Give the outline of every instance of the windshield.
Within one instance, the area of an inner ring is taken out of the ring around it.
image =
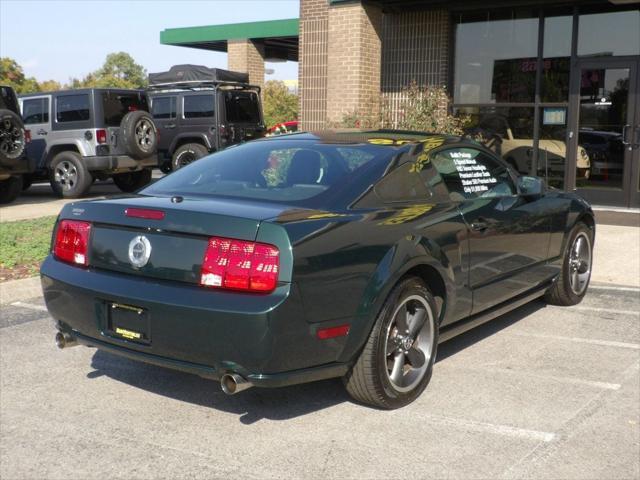
[[[386,165],[396,152],[395,148],[365,144],[325,144],[308,140],[272,140],[268,141],[257,141],[230,148],[199,160],[175,172],[142,191],[143,195],[173,195],[222,196],[302,205],[305,201],[318,197],[357,179],[362,171],[379,159]]]
[[[110,127],[114,127],[119,126],[124,116],[131,111],[141,110],[148,111],[146,96],[141,93],[122,93],[110,92],[102,92],[104,125]]]

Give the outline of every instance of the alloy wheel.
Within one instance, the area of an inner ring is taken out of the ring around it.
[[[425,299],[417,295],[406,297],[396,309],[387,330],[385,350],[386,370],[387,378],[397,391],[406,392],[411,390],[420,383],[427,371],[433,351],[435,328],[433,312]]]
[[[572,291],[577,295],[581,295],[587,287],[590,278],[592,258],[590,240],[588,236],[585,232],[580,232],[576,237],[570,251],[568,260],[569,264],[569,280]]]
[[[22,152],[23,140],[20,129],[16,127],[14,123],[9,119],[5,119],[0,124],[0,152],[7,156],[13,156],[18,152]]]
[[[55,168],[54,173],[54,177],[55,181],[61,185],[64,190],[69,191],[73,189],[76,185],[78,181],[78,172],[75,166],[71,162],[67,161],[61,161]]]
[[[141,149],[145,151],[150,151],[155,141],[155,132],[153,126],[149,120],[143,118],[137,122],[135,129],[136,140]]]

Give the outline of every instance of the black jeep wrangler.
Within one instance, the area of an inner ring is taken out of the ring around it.
[[[96,178],[101,180],[112,177],[115,184],[124,192],[133,192],[151,181],[152,168],[158,166],[157,147],[157,129],[149,112],[147,94],[141,90],[91,88],[24,95],[19,97],[22,109],[24,124],[31,130],[32,140],[27,147],[27,156],[36,162],[36,170],[30,179],[48,179],[55,193],[66,198],[82,197],[89,189]]]
[[[228,146],[264,136],[266,132],[260,100],[260,87],[248,85],[248,74],[193,65],[176,65],[167,72],[149,74],[149,93],[152,115],[160,133],[159,150],[161,168],[165,173],[179,168],[212,152],[223,149]]]
[[[19,104],[15,93],[12,87],[0,85],[0,203],[8,203],[16,199],[23,189],[23,175],[33,171],[34,166],[24,154],[26,144],[28,140],[28,131],[25,130],[20,114]]]

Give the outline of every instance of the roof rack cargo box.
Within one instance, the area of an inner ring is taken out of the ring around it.
[[[183,85],[209,83],[248,83],[249,77],[247,73],[237,72],[216,68],[210,68],[199,65],[192,65],[187,64],[172,66],[168,72],[149,73],[149,87],[158,87],[178,84]]]

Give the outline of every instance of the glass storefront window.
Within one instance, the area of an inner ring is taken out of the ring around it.
[[[534,102],[535,78],[538,36],[538,18],[514,18],[497,20],[489,17],[488,20],[457,24],[456,30],[454,102],[459,103]]]
[[[568,102],[569,88],[571,44],[573,20],[572,16],[545,17],[544,24],[543,55],[543,70],[541,98],[543,102]]]
[[[579,20],[578,43],[578,55],[601,56],[640,55],[640,10],[634,10],[580,15]]]
[[[532,165],[534,112],[533,107],[465,107],[456,109],[456,114],[466,119],[465,132],[470,137],[475,139],[497,154],[500,155],[520,173],[528,174]]]

